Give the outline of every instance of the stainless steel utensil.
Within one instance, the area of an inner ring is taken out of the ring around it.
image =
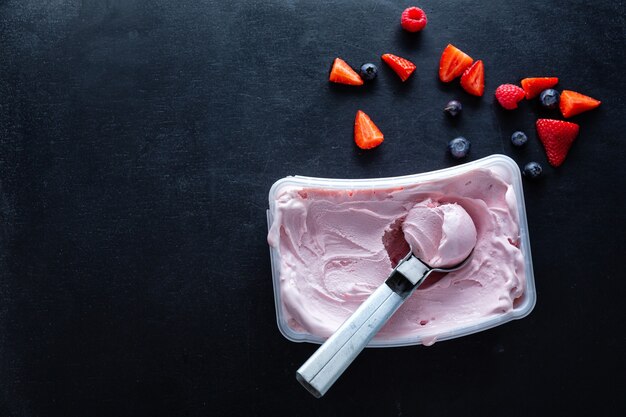
[[[296,372],[296,379],[312,394],[318,398],[324,395],[333,384],[381,328],[421,283],[433,272],[450,272],[455,271],[465,266],[471,257],[472,253],[459,264],[449,268],[432,268],[410,253],[405,258],[401,260],[384,283],[375,291],[364,302],[339,328]]]

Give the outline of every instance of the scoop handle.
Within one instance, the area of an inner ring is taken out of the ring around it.
[[[393,291],[388,284],[384,283],[367,298],[359,307],[340,327],[296,372],[296,378],[310,393],[319,398],[325,394],[380,329],[403,303],[409,294],[399,294]]]

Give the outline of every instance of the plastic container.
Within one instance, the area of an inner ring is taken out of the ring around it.
[[[365,179],[335,179],[294,176],[286,177],[275,182],[269,192],[269,207],[267,211],[268,229],[273,224],[276,197],[284,186],[293,186],[297,187],[346,190],[367,189],[384,189],[414,185],[428,181],[448,178],[481,168],[489,169],[507,184],[511,185],[516,197],[520,236],[519,241],[525,264],[526,286],[523,296],[517,300],[513,309],[504,314],[487,317],[483,322],[470,325],[464,325],[436,336],[437,341],[447,340],[479,332],[527,316],[532,310],[536,302],[536,295],[529,236],[520,170],[517,164],[507,156],[497,154],[464,164],[440,170],[396,177]],[[270,245],[275,303],[278,328],[287,339],[296,342],[323,343],[324,339],[312,334],[299,332],[291,328],[285,319],[281,300],[280,281],[280,252]],[[426,344],[421,336],[391,341],[373,339],[367,347],[391,347]]]

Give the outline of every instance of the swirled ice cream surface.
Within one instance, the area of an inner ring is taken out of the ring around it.
[[[278,253],[280,308],[287,324],[294,332],[305,333],[321,338],[329,337],[389,275],[399,260],[409,252],[409,242],[414,252],[427,250],[431,263],[443,254],[462,259],[464,250],[458,250],[458,239],[476,239],[470,262],[459,271],[449,273],[419,287],[377,335],[375,339],[391,342],[417,338],[427,345],[433,343],[439,336],[459,328],[481,323],[490,318],[510,312],[523,294],[525,286],[524,259],[519,246],[519,226],[516,197],[512,187],[491,170],[481,168],[451,177],[394,188],[342,189],[305,187],[286,185],[277,190],[268,242]],[[461,218],[449,208],[456,206],[468,215],[475,227],[474,231],[442,227],[447,210],[452,226]],[[426,216],[431,229],[410,228],[415,216],[423,223],[418,216]]]

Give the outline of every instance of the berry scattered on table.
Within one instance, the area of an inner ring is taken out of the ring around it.
[[[572,144],[579,132],[579,125],[573,123],[560,120],[546,119],[539,119],[536,123],[536,127],[539,138],[545,149],[549,163],[554,167],[558,167],[563,163]]]
[[[561,94],[554,88],[559,82],[559,77],[528,77],[521,80],[521,88],[513,84],[501,84],[495,91],[495,98],[504,109],[511,110],[518,108],[520,101],[524,99],[530,100],[537,97],[544,108],[551,109],[559,108],[565,119],[596,108],[602,103],[593,98],[571,90],[563,90]],[[482,60],[476,60],[452,44],[447,44],[440,57],[438,76],[442,82],[448,83],[460,77],[460,85],[469,94],[480,97],[484,94],[485,86],[484,64]],[[554,168],[562,165],[580,129],[578,124],[554,119],[538,119],[536,123],[537,135],[544,147],[548,161]],[[338,57],[333,62],[329,76],[329,82],[358,86],[377,78],[378,68],[374,63],[366,63],[361,66],[358,73],[342,59]],[[384,135],[367,114],[358,109],[354,124],[354,142],[360,149],[370,149],[379,146],[384,140]],[[428,21],[426,13],[418,7],[409,7],[402,12],[401,25],[404,30],[411,32],[418,32],[424,29]],[[381,58],[400,78],[404,83],[416,71],[416,65],[407,59],[393,54],[383,54]],[[448,150],[452,157],[459,159],[467,156],[472,143],[464,137],[458,137],[448,142]],[[542,165],[533,161],[525,165],[523,169],[524,176],[533,179],[542,175]],[[463,106],[458,100],[450,100],[444,108],[444,112],[451,117],[457,117],[462,112]],[[511,136],[512,145],[518,147],[524,146],[528,141],[527,135],[522,131],[515,131]]]
[[[543,107],[549,109],[556,109],[559,105],[560,94],[554,89],[546,89],[540,93],[540,101]]]
[[[450,100],[446,105],[444,109],[444,112],[453,117],[456,117],[462,110],[462,103],[456,100]]]
[[[525,165],[522,172],[524,176],[530,179],[536,179],[541,176],[543,170],[541,165],[539,163],[532,161],[534,162],[530,162]]]
[[[462,75],[465,70],[473,64],[473,58],[451,44],[448,44],[444,50],[441,57],[439,67],[439,77],[442,82],[449,82]]]
[[[512,145],[520,147],[527,143],[527,136],[524,132],[520,131],[517,131],[512,134],[511,139]]]
[[[378,71],[377,66],[372,63],[366,63],[361,66],[359,74],[364,81],[370,81],[374,80],[377,76]]]
[[[495,92],[495,96],[498,101],[502,107],[508,110],[512,110],[517,108],[520,101],[525,97],[525,93],[523,89],[515,85],[511,84],[503,84],[498,87]]]
[[[385,54],[381,57],[384,62],[388,64],[395,73],[400,77],[403,82],[407,80],[411,75],[415,71],[416,67],[412,62],[404,58],[391,54]]]
[[[566,118],[597,108],[602,103],[600,101],[588,96],[569,90],[563,90],[560,97],[560,101],[559,105],[562,115]]]
[[[470,150],[471,144],[469,140],[463,137],[458,137],[451,140],[448,144],[448,149],[450,153],[453,157],[458,159],[463,158],[468,154]]]
[[[343,84],[357,86],[363,85],[363,81],[359,75],[343,60],[340,58],[336,58],[334,61],[330,71],[329,80],[330,82]]]
[[[531,99],[536,97],[544,90],[554,87],[560,80],[556,77],[535,77],[533,78],[526,78],[521,80],[521,85],[524,90],[526,94],[526,99]]]
[[[384,136],[378,127],[374,123],[367,114],[360,110],[358,110],[355,120],[354,131],[354,140],[357,146],[362,149],[370,149],[378,146],[384,141]]]
[[[484,66],[482,60],[477,60],[469,67],[464,71],[461,77],[460,83],[463,89],[470,94],[477,96],[482,96],[484,92]]]
[[[424,29],[427,24],[427,17],[425,12],[421,9],[417,7],[409,7],[402,12],[401,19],[401,25],[404,30],[411,32],[418,32]]]

